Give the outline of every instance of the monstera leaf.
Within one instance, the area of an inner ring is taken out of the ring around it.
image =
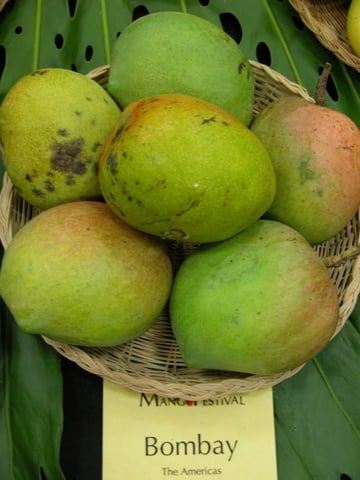
[[[339,335],[316,358],[309,362],[299,374],[274,388],[275,420],[278,456],[279,479],[311,480],[315,479],[354,480],[360,477],[360,410],[358,396],[360,389],[360,308],[358,307]]]
[[[138,16],[161,10],[179,10],[184,3],[177,0],[157,0],[140,2],[133,0],[29,0],[12,0],[7,5],[0,19],[0,101],[11,85],[21,76],[39,67],[60,66],[77,70],[83,73],[110,61],[111,48],[124,26]],[[327,104],[346,113],[360,124],[359,74],[345,66],[319,44],[312,33],[305,28],[297,14],[285,0],[262,0],[255,4],[248,0],[187,0],[187,10],[205,18],[222,27],[232,35],[249,58],[267,64],[290,79],[306,87],[313,96],[319,72],[325,62],[331,62],[333,69],[328,90]]]
[[[327,89],[326,104],[345,113],[360,125],[360,75],[339,61],[318,42],[286,0],[182,0],[143,0],[9,0],[0,15],[0,102],[10,87],[22,76],[39,67],[64,67],[84,73],[110,62],[112,46],[124,27],[138,16],[161,10],[178,10],[186,8],[188,12],[204,17],[223,28],[237,41],[248,58],[267,64],[291,80],[304,86],[314,97],[317,78],[324,64],[329,61],[333,66]],[[274,387],[275,422],[278,459],[279,480],[355,480],[360,478],[360,410],[358,402],[360,387],[360,308],[357,308],[349,322],[327,348],[294,377]],[[39,338],[22,334],[5,308],[1,304],[0,343],[0,476],[1,480],[64,479],[59,463],[62,416],[62,398],[60,361],[56,353]]]

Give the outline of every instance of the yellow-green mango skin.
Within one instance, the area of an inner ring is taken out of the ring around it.
[[[131,23],[123,30],[113,48],[110,66],[108,89],[122,108],[139,99],[165,93],[181,93],[198,97],[215,104],[230,112],[248,126],[252,117],[254,98],[254,80],[251,65],[235,41],[218,26],[200,17],[188,13],[167,11],[155,13],[142,17]]]
[[[101,195],[97,176],[99,159],[104,142],[121,112],[120,108],[107,92],[93,80],[86,76],[70,70],[58,68],[45,68],[33,72],[21,78],[14,84],[5,97],[0,108],[0,140],[5,166],[14,186],[29,203],[41,209],[45,209],[64,202],[88,199],[95,199]]]
[[[160,240],[133,230],[114,215],[105,203],[94,201],[79,201],[59,205],[46,210],[26,224],[13,238],[4,254],[0,274],[0,294],[22,330],[31,334],[41,334],[58,341],[85,346],[112,346],[131,340],[150,328],[156,320],[167,302],[172,282],[172,267],[167,251]]]
[[[349,42],[355,54],[360,57],[360,0],[351,0],[350,6],[347,13],[346,24],[346,30]]]
[[[263,375],[271,375],[298,367],[322,350],[330,340],[336,328],[338,317],[338,302],[335,288],[323,263],[308,243],[298,232],[279,222],[261,219],[244,231],[226,241],[201,247],[185,260],[176,274],[170,299],[170,316],[172,327],[184,360],[188,367],[225,370]]]
[[[286,97],[274,102],[258,115],[251,126],[251,130],[255,133],[265,146],[270,154],[275,170],[277,182],[277,188],[274,201],[266,213],[266,217],[283,222],[296,229],[312,244],[322,243],[340,232],[357,212],[360,204],[360,130],[352,120],[341,112],[309,102],[297,97]]]
[[[196,242],[212,242],[228,238],[257,220],[269,207],[274,197],[276,187],[274,170],[269,155],[259,140],[243,123],[217,106],[191,96],[176,94],[164,94],[132,103],[124,111],[121,119],[108,140],[99,163],[99,176],[101,191],[106,201],[116,214],[134,228],[165,239]]]

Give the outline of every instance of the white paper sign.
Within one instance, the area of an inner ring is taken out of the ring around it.
[[[141,394],[104,381],[103,402],[103,480],[117,480],[121,479],[136,480],[196,479],[243,480],[277,480],[272,388],[240,395],[232,395],[219,400],[190,401],[163,398],[153,394]]]

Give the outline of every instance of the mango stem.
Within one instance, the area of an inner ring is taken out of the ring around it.
[[[326,89],[328,80],[332,67],[332,65],[328,62],[326,62],[320,75],[318,79],[316,87],[315,102],[318,105],[325,106],[325,101]]]

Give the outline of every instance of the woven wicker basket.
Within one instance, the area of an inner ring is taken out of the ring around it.
[[[321,44],[334,54],[342,62],[360,72],[360,57],[356,55],[351,46],[348,39],[346,29],[346,23],[347,15],[350,4],[350,0],[289,0],[289,2],[298,13],[304,23],[314,34]]]
[[[122,386],[144,393],[155,393],[164,397],[175,397],[190,400],[198,400],[223,397],[236,393],[248,392],[275,385],[297,373],[303,366],[280,374],[266,376],[237,374],[232,372],[223,372],[211,370],[190,369],[185,367],[176,342],[173,336],[166,311],[151,328],[142,336],[129,343],[115,347],[105,348],[90,348],[78,347],[56,342],[47,338],[43,339],[66,358],[77,363],[82,368]],[[5,248],[22,225],[39,212],[22,199],[13,187],[6,173],[0,195],[0,239]],[[284,76],[257,62],[252,62],[256,85],[254,115],[274,100],[286,95],[300,96],[308,100],[313,101],[304,88],[287,80]],[[349,258],[338,267],[329,268],[330,274],[336,286],[340,303],[340,315],[335,335],[339,332],[350,315],[355,305],[360,289],[360,258]],[[359,244],[360,219],[358,213],[340,234],[329,241],[315,247],[321,257],[337,255]],[[170,253],[175,264],[179,264],[194,248],[190,245],[184,245],[174,242]],[[106,88],[108,78],[108,65],[89,72],[89,76]]]

